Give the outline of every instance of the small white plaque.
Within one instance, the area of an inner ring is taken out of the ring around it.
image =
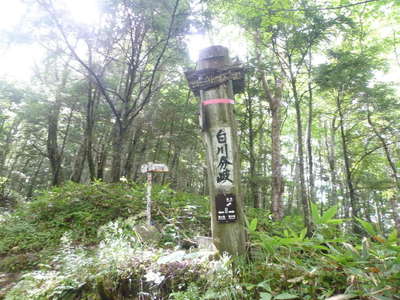
[[[144,173],[152,172],[157,173],[165,173],[169,171],[169,168],[165,164],[149,162],[150,163],[144,164],[141,167],[141,172]]]

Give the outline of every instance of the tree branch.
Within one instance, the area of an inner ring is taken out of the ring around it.
[[[331,10],[335,10],[349,7],[356,6],[364,4],[367,4],[373,2],[377,2],[381,0],[367,0],[365,1],[364,1],[342,5],[330,7],[322,7],[310,8],[290,9],[277,9],[269,10],[270,13],[286,12],[309,11],[314,11]]]

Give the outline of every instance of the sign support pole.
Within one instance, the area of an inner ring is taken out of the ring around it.
[[[147,172],[147,177],[146,196],[146,221],[147,225],[151,226],[151,217],[152,201],[151,197],[152,185],[152,174],[151,172]]]
[[[240,92],[241,87],[237,85],[244,82],[240,76],[244,71],[232,66],[227,48],[220,46],[212,46],[201,51],[196,71],[185,73],[192,91],[201,98],[200,109],[200,121],[207,152],[208,178],[211,206],[211,222],[213,242],[220,253],[226,252],[231,255],[246,255],[246,238],[244,222],[243,203],[240,186],[240,166],[236,123],[233,110],[234,102],[234,92]]]
[[[146,191],[146,221],[147,225],[151,226],[151,217],[152,201],[151,197],[152,185],[152,174],[155,173],[165,173],[169,171],[168,167],[164,164],[149,162],[147,163],[142,165],[141,168],[141,172],[146,174],[147,178]]]

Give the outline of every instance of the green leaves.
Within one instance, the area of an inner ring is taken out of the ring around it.
[[[258,221],[257,218],[254,218],[250,223],[248,227],[250,231],[254,231],[256,230]]]
[[[298,296],[291,294],[285,293],[281,293],[283,294],[280,294],[274,297],[275,300],[279,300],[294,299],[298,299]]]
[[[260,294],[260,300],[270,300],[272,299],[272,295],[270,293],[262,292]]]
[[[377,233],[373,225],[370,223],[358,218],[356,218],[359,223],[360,223],[362,227],[368,234],[372,236],[376,236],[377,234]]]
[[[335,205],[328,209],[322,216],[320,220],[320,221],[322,224],[326,223],[330,223],[328,222],[331,221],[336,214],[338,210],[338,205]]]
[[[282,293],[275,296],[274,296],[270,293],[265,292],[261,292],[260,295],[260,300],[280,300],[295,299],[299,299],[299,297],[295,295],[287,293]]]
[[[331,224],[333,225],[340,224],[344,221],[341,219],[334,219],[334,217],[337,213],[339,208],[337,204],[331,207],[320,216],[318,206],[315,204],[311,202],[311,213],[314,225]]]
[[[320,218],[321,220],[318,210],[318,206],[312,202],[310,202],[311,209],[311,213],[314,225],[315,224],[319,224],[320,222]]]
[[[389,234],[388,238],[388,242],[392,243],[396,242],[398,237],[398,233],[396,229],[395,229]]]

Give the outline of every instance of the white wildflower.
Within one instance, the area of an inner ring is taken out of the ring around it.
[[[165,278],[165,276],[161,275],[161,273],[150,270],[150,271],[145,274],[145,278],[147,282],[153,282],[157,285],[159,285]]]

